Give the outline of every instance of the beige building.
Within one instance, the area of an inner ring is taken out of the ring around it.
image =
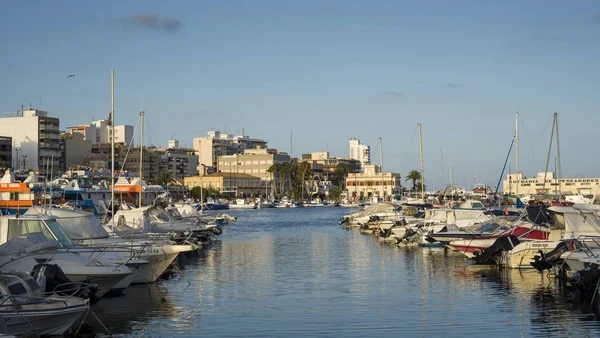
[[[391,195],[400,193],[401,185],[401,177],[399,173],[386,172],[382,173],[380,165],[365,165],[363,173],[349,173],[346,179],[346,185],[348,196],[353,199],[364,198],[369,198],[375,196],[383,197],[385,198]]]
[[[223,156],[218,156],[217,167],[218,172],[227,173],[241,173],[264,179],[270,180],[271,176],[268,170],[274,163],[281,163],[290,162],[290,156],[285,153],[281,153],[276,150],[272,149],[258,148],[260,149],[246,149],[243,154],[239,154]]]
[[[79,133],[61,133],[60,136],[62,140],[63,144],[63,155],[64,165],[60,165],[66,170],[70,170],[74,166],[83,164],[86,156],[91,152],[92,146],[92,142],[84,139],[83,135]]]
[[[545,173],[540,171],[536,177],[529,178],[525,177],[521,173],[517,174],[509,174],[507,179],[503,180],[503,193],[524,195],[545,194],[556,194],[560,193],[569,195],[573,194],[590,195],[594,195],[598,196],[599,192],[600,178],[565,178],[555,179],[552,172]]]
[[[210,188],[218,190],[225,197],[229,197],[233,198],[238,197],[244,197],[257,196],[265,193],[265,191],[268,187],[268,181],[254,176],[242,173],[225,173],[221,172],[202,176],[184,177],[184,185],[189,189],[196,187],[202,187],[206,189]]]
[[[243,154],[246,149],[266,148],[267,141],[247,137],[243,131],[241,135],[236,136],[226,133],[222,133],[218,131],[209,131],[207,137],[198,137],[193,139],[193,147],[199,157],[198,170],[201,173],[208,173],[216,171],[218,166],[217,160],[219,156],[239,154]]]

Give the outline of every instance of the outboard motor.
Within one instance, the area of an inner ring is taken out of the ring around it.
[[[534,261],[530,263],[533,267],[539,271],[548,270],[554,266],[559,265],[564,261],[560,258],[563,253],[569,251],[573,251],[578,250],[581,248],[579,244],[576,240],[569,240],[567,241],[561,241],[551,252],[545,253],[540,250],[537,255],[534,256]]]
[[[73,295],[81,298],[94,299],[97,289],[88,285],[79,285],[78,283],[74,283],[67,277],[59,266],[55,264],[42,263],[43,264],[36,264],[30,274],[36,281],[42,290],[46,293],[55,293],[61,295],[69,296]]]
[[[514,247],[520,243],[519,239],[513,235],[509,235],[502,237],[498,238],[491,246],[487,248],[481,253],[475,252],[473,259],[476,264],[494,264],[496,259],[493,259],[504,251],[511,251]]]
[[[593,264],[588,268],[574,273],[569,281],[573,286],[576,290],[584,294],[590,294],[595,292],[597,286],[600,279],[600,271],[597,264]]]

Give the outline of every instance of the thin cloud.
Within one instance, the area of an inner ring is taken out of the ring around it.
[[[597,11],[593,14],[593,18],[595,22],[600,24],[600,10]]]
[[[447,87],[452,88],[463,88],[464,86],[464,84],[460,83],[447,83]]]
[[[391,91],[389,92],[385,92],[380,94],[380,96],[384,96],[396,98],[403,98],[404,96],[404,95],[398,92]]]
[[[154,13],[139,13],[121,19],[122,23],[131,28],[147,29],[159,31],[175,32],[179,30],[183,27],[183,23],[179,19],[171,17],[165,16],[162,17]]]

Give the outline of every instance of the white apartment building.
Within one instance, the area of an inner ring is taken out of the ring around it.
[[[222,133],[218,131],[209,131],[207,137],[198,137],[193,139],[193,147],[199,158],[198,172],[205,174],[217,171],[218,164],[217,157],[222,156],[239,154],[243,154],[245,149],[259,149],[266,148],[267,142],[263,140],[247,137],[244,132],[240,135],[236,136],[226,133]]]
[[[370,146],[363,144],[361,144],[359,139],[353,136],[350,140],[349,146],[350,158],[360,161],[362,167],[371,163]]]
[[[110,143],[110,120],[96,120],[89,124],[83,124],[73,127],[68,127],[69,133],[80,133],[84,135],[84,140],[90,141],[94,144],[106,143]],[[115,143],[122,143],[129,144],[133,137],[133,126],[127,125],[116,125],[114,129],[115,137]]]
[[[60,171],[60,165],[62,161],[62,152],[60,148],[59,125],[59,118],[49,117],[47,111],[43,111],[29,108],[20,112],[10,113],[5,113],[0,119],[0,135],[12,137],[13,146],[12,150],[13,168],[20,171],[39,170],[42,175],[51,172],[47,168],[52,167],[55,173]]]
[[[539,172],[536,177],[526,178],[522,173],[516,174],[509,174],[507,179],[503,179],[503,193],[525,195],[546,194],[563,194],[570,195],[575,194],[600,196],[600,178],[562,178],[558,179],[554,178],[553,172]]]

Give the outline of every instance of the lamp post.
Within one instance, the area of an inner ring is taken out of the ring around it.
[[[25,171],[26,165],[26,160],[28,156],[29,155],[22,155],[22,165],[23,171]]]
[[[204,164],[200,164],[202,168],[202,172],[200,174],[200,186],[201,192],[200,207],[200,211],[202,214],[203,210],[203,202],[204,204],[203,195],[203,178],[205,171],[205,166]]]
[[[15,164],[14,169],[17,173],[19,170],[19,152],[21,149],[22,148],[15,147],[16,155],[15,160]]]

